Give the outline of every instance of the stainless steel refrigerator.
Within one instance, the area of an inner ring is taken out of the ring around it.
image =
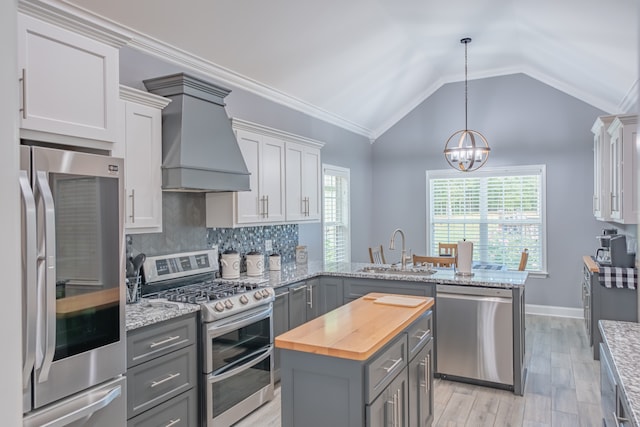
[[[126,362],[123,207],[123,159],[106,156],[34,146],[22,145],[20,183],[22,200],[23,383],[24,426],[88,426],[101,427],[124,426],[126,422]]]

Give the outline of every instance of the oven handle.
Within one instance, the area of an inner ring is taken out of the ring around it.
[[[209,384],[217,383],[251,368],[273,354],[273,346],[269,345],[254,352],[242,359],[235,362],[237,364],[250,358],[250,363],[245,363],[235,368],[222,373],[210,373],[207,379]],[[229,368],[234,367],[234,363],[227,367]],[[255,359],[254,357],[262,353],[264,353]]]
[[[258,320],[262,320],[271,316],[272,314],[272,305],[270,302],[266,309],[261,310],[257,312],[251,312],[251,313],[239,318],[231,318],[213,322],[207,326],[207,337],[216,337],[251,324]]]

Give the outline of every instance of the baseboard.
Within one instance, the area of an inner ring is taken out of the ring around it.
[[[558,317],[577,318],[584,318],[584,312],[582,308],[561,307],[557,306],[535,305],[529,304],[525,304],[525,313],[533,315],[541,315]]]

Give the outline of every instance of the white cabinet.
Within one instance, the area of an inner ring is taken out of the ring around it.
[[[637,171],[637,160],[636,135],[637,115],[625,115],[623,116],[616,116],[609,126],[607,131],[610,137],[609,152],[610,167],[609,174],[609,192],[611,212],[611,221],[626,224],[638,224]]]
[[[18,17],[18,60],[21,98],[20,113],[20,138],[109,150],[118,137],[119,48],[126,40],[117,38],[112,31],[103,43],[99,38],[102,32],[97,28],[93,28],[85,34],[80,33],[86,26],[79,22],[68,24],[79,32],[65,28],[65,20],[57,16],[50,18],[60,26],[19,12]]]
[[[611,221],[610,190],[609,184],[610,164],[609,152],[610,148],[610,136],[608,132],[608,128],[615,117],[613,116],[603,116],[597,118],[591,129],[594,135],[593,149],[594,155],[594,175],[593,198],[593,213],[596,219],[604,221]]]
[[[247,167],[250,173],[250,192],[206,193],[206,227],[235,227],[265,224],[286,223],[320,220],[321,204],[320,182],[321,170],[320,149],[323,143],[292,134],[234,118],[232,124]]]
[[[169,99],[131,88],[120,86],[120,114],[121,118],[119,142],[115,144],[112,155],[125,158],[125,224],[126,232],[132,234],[158,232],[162,232],[162,177],[161,173],[162,153],[162,120],[161,111],[171,101]]]
[[[246,125],[234,120],[233,125],[237,140],[245,162],[250,173],[250,191],[223,193],[206,193],[206,227],[232,227],[262,224],[283,223],[285,219],[285,201],[284,197],[285,169],[285,145],[283,141],[256,129],[247,129]]]
[[[287,140],[286,147],[286,221],[296,222],[319,221],[321,217],[321,172],[320,149],[315,144],[291,142]]]

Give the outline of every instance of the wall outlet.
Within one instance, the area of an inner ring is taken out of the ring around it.
[[[267,252],[272,251],[272,240],[268,239],[270,240],[265,240],[265,251]]]

